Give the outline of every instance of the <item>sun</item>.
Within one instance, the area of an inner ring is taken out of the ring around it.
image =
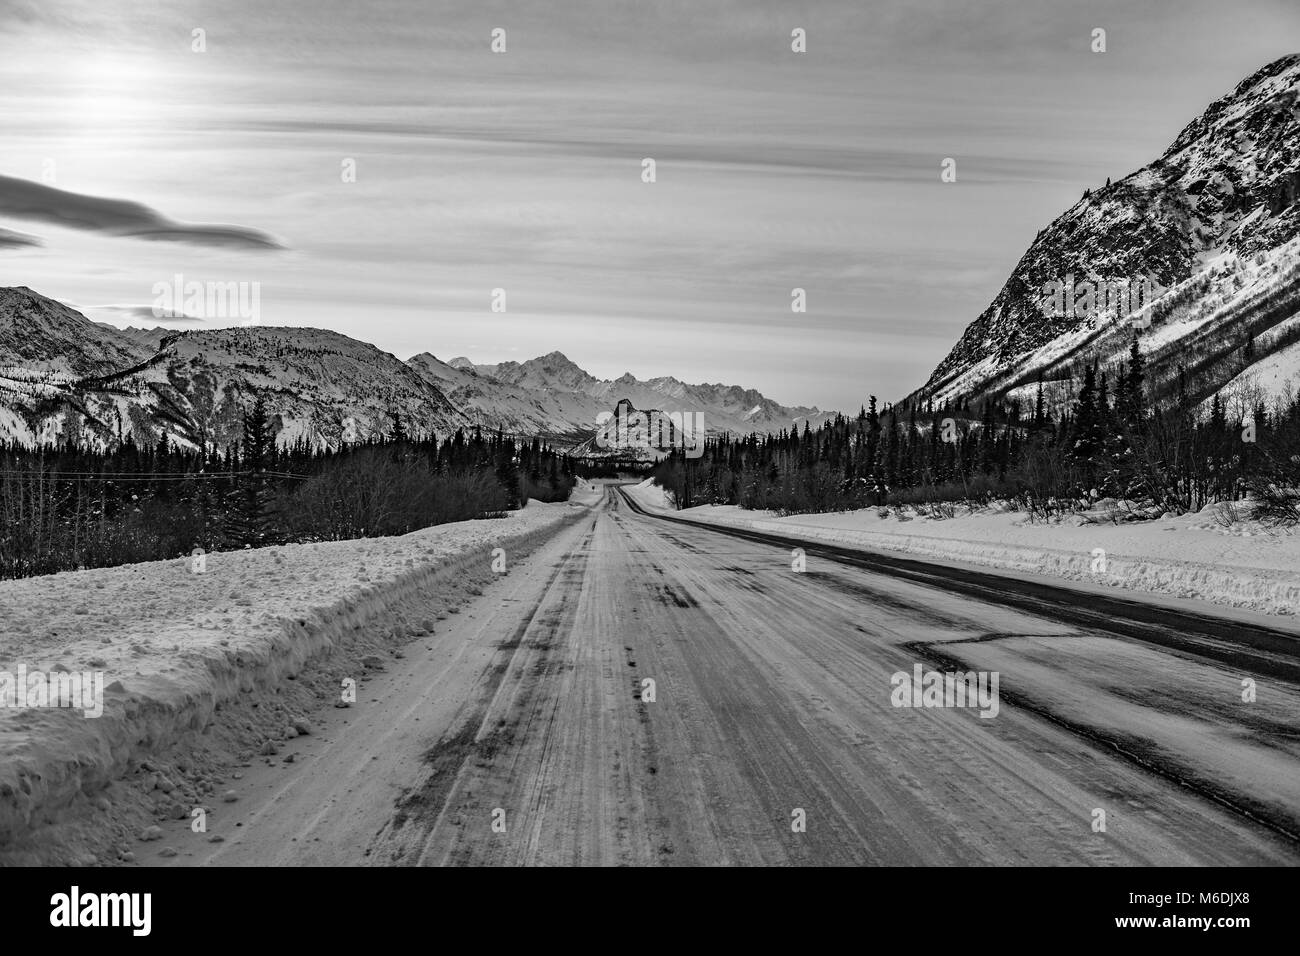
[[[100,136],[123,132],[155,113],[158,78],[148,66],[117,55],[103,54],[81,63],[70,78],[69,95],[59,109],[64,124],[76,132],[91,136]]]

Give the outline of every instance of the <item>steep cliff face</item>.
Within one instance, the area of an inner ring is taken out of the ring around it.
[[[923,400],[987,394],[1017,377],[1054,344],[1123,318],[1125,309],[1061,310],[1050,303],[1049,284],[1090,282],[1107,288],[1147,282],[1159,294],[1229,263],[1277,253],[1300,233],[1300,54],[1280,58],[1246,79],[1187,126],[1160,158],[1129,176],[1086,195],[1039,234],[989,307],[973,322],[916,395]]]

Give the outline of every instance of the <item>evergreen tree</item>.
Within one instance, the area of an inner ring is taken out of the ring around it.
[[[1144,361],[1136,334],[1130,344],[1129,356],[1126,368],[1126,373],[1121,383],[1120,414],[1123,421],[1129,428],[1136,432],[1141,430],[1146,411],[1144,405]]]
[[[1081,465],[1087,467],[1091,465],[1092,458],[1099,450],[1095,444],[1096,428],[1096,365],[1088,364],[1085,369],[1084,381],[1074,406],[1072,423],[1074,440],[1072,450],[1074,459]]]
[[[521,488],[519,468],[516,462],[516,453],[513,439],[506,439],[502,431],[498,429],[495,445],[495,465],[494,469],[497,480],[507,492],[508,508],[520,508],[526,501],[526,496]]]
[[[237,481],[229,502],[226,534],[235,545],[256,546],[267,543],[272,529],[271,493],[265,472],[273,450],[273,440],[265,400],[260,394],[242,418],[243,438],[241,443],[240,464],[243,472]]]

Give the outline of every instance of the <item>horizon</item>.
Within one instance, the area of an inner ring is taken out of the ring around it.
[[[7,278],[115,327],[218,328],[224,323],[139,320],[158,282],[257,283],[264,326],[328,328],[405,359],[424,352],[492,365],[560,352],[598,380],[665,378],[753,389],[784,405],[853,412],[869,398],[895,403],[918,387],[994,297],[1037,232],[1106,178],[1120,179],[1158,157],[1187,123],[1245,77],[1296,48],[1297,10],[1280,0],[1254,0],[1227,10],[1202,0],[1167,10],[1051,0],[1027,14],[1004,0],[974,10],[946,1],[931,18],[893,2],[871,12],[828,0],[785,13],[772,4],[642,8],[577,2],[539,12],[513,3],[485,4],[412,34],[417,4],[365,12],[334,2],[310,19],[240,1],[220,9],[192,1],[163,10],[128,2],[108,10],[81,0],[56,12],[31,2],[5,2],[1,102],[10,125],[9,149],[0,165],[0,228]],[[1088,50],[1094,25],[1109,32],[1104,56]],[[789,51],[791,28],[807,29],[807,54]],[[791,288],[806,289],[807,313],[790,312]],[[941,183],[940,163],[956,158],[958,182]],[[489,50],[494,27],[507,29],[506,53]],[[656,158],[657,182],[641,182],[642,158]],[[508,292],[506,312],[489,311],[495,288]],[[204,51],[194,52],[193,29],[204,29]],[[355,160],[355,182],[341,178],[347,159]]]

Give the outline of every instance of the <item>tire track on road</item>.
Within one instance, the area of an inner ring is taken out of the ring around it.
[[[536,647],[525,644],[525,636],[537,627],[553,635],[561,626],[566,600],[572,596],[563,585],[566,576],[582,577],[586,550],[596,522],[593,518],[578,550],[568,553],[553,571],[542,590],[511,636],[499,645],[498,660],[494,661],[473,701],[466,703],[461,720],[424,754],[422,780],[399,796],[391,820],[377,833],[369,851],[382,847],[394,863],[404,860],[412,850],[411,841],[401,838],[408,823],[413,823],[426,833],[436,828],[444,816],[455,789],[471,762],[491,761],[498,752],[507,749],[518,729],[501,719],[494,727],[491,723],[493,710],[511,669],[523,670],[523,662]],[[536,683],[546,675],[531,674],[524,678]],[[558,602],[559,607],[543,616],[543,609]]]

